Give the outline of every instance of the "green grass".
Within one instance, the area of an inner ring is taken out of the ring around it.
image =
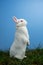
[[[26,52],[27,58],[23,59],[22,61],[15,58],[14,57],[10,58],[9,53],[9,51],[0,51],[0,65],[43,65],[43,49],[36,49],[34,50],[27,50]]]

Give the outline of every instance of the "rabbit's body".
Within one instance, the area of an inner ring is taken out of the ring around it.
[[[15,39],[10,49],[10,56],[12,57],[13,56],[19,59],[23,59],[25,56],[25,54],[27,43],[30,44],[29,41],[29,37],[28,32],[26,26],[19,26],[21,27],[17,26],[16,28]]]

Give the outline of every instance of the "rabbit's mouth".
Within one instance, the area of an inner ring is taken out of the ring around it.
[[[21,23],[23,24],[19,23],[15,25],[17,26],[15,27],[22,27],[27,25],[25,24]]]

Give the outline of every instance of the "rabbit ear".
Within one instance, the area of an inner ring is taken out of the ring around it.
[[[17,21],[17,19],[14,15],[13,19],[16,23]]]

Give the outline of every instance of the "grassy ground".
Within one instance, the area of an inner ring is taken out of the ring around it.
[[[27,50],[26,52],[27,58],[23,59],[22,61],[12,57],[13,58],[10,58],[9,53],[9,51],[0,51],[0,65],[43,65],[43,49],[36,49],[34,50]]]

